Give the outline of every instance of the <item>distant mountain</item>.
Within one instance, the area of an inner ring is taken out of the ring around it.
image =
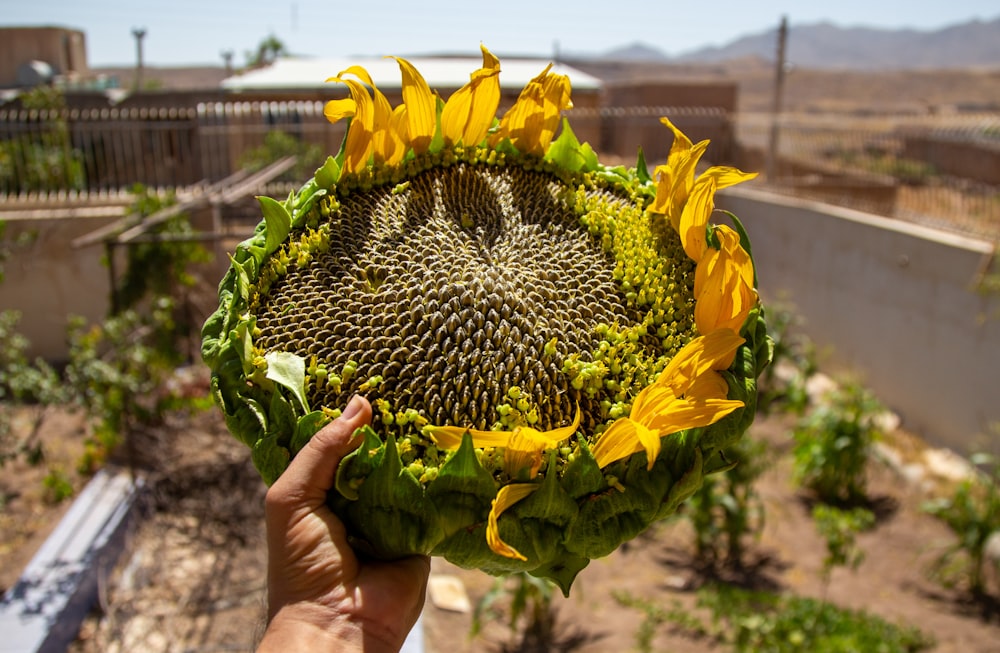
[[[659,49],[639,42],[630,45],[617,48],[607,52],[600,58],[621,62],[661,62],[668,61],[669,57]]]
[[[1000,17],[987,22],[974,21],[931,31],[891,30],[857,27],[846,28],[827,22],[789,26],[786,59],[792,65],[808,68],[878,69],[953,68],[977,66],[1000,67]],[[776,56],[778,26],[772,30],[740,38],[725,46],[705,48],[686,53],[670,60],[677,62],[699,63],[716,62],[755,57],[773,61]]]

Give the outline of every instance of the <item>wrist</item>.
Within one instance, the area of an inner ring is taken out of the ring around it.
[[[389,633],[357,620],[350,615],[323,606],[312,604],[297,603],[283,606],[274,612],[259,646],[256,652],[261,653],[295,651],[332,651],[347,653],[354,651],[363,651],[367,653],[398,652],[402,642],[395,644],[387,641]]]
[[[263,638],[258,648],[258,653],[288,651],[362,651],[364,642],[362,628],[344,615],[326,610],[318,606],[303,604],[290,604],[282,607],[272,614]]]

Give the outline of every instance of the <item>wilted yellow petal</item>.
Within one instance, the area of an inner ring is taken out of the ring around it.
[[[458,448],[466,431],[472,435],[474,447],[508,447],[514,435],[518,435],[518,446],[525,450],[529,447],[540,452],[553,447],[573,434],[579,426],[582,415],[578,406],[574,420],[570,425],[543,432],[530,427],[518,427],[510,431],[487,431],[455,426],[437,426],[431,425],[424,427],[423,431],[432,438],[438,447],[449,450]]]
[[[502,556],[524,561],[528,559],[514,548],[508,545],[500,538],[498,528],[498,519],[501,514],[513,505],[522,500],[538,489],[541,484],[533,483],[516,483],[504,486],[500,489],[496,497],[492,502],[488,518],[486,537],[489,549]]]
[[[407,120],[407,136],[409,144],[418,154],[427,150],[435,134],[437,122],[437,109],[436,98],[420,73],[411,63],[401,57],[390,57],[397,61],[402,74],[402,96],[407,108],[406,112]]]
[[[441,117],[442,136],[448,144],[456,144],[461,141],[466,146],[478,145],[486,136],[488,130],[494,122],[501,95],[499,81],[500,64],[498,59],[482,45],[483,67],[472,73],[469,82],[450,96],[443,109]]]
[[[525,468],[529,469],[529,478],[534,478],[537,474],[542,462],[542,455],[545,450],[553,448],[574,433],[578,427],[581,419],[581,413],[578,406],[573,424],[548,431],[542,431],[529,427],[519,427],[509,433],[509,441],[504,445],[495,446],[506,446],[504,457],[504,468],[513,477]],[[473,441],[476,446],[484,446],[478,444],[474,434]]]

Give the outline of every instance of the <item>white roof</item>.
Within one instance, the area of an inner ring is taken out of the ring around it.
[[[377,87],[385,89],[398,89],[402,85],[398,63],[392,58],[280,58],[269,66],[227,78],[220,83],[222,87],[230,90],[307,89],[343,86],[333,83],[328,84],[324,81],[353,65],[360,65],[368,71]],[[427,58],[413,57],[406,59],[416,67],[432,89],[448,89],[459,88],[468,82],[471,73],[482,66],[482,58]],[[519,89],[543,70],[551,62],[540,59],[513,59],[501,60],[500,83],[502,88]],[[598,79],[571,67],[558,63],[553,66],[552,72],[569,76],[573,89],[598,89],[602,85]]]

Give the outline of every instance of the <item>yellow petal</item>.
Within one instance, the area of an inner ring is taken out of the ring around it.
[[[753,287],[753,265],[749,256],[740,244],[738,234],[726,225],[715,227],[715,234],[720,243],[720,249],[708,248],[696,268],[694,293],[696,298],[695,311],[696,324],[700,332],[707,333],[717,329],[729,329],[739,332],[757,301],[757,294]]]
[[[499,130],[491,141],[493,145],[507,137],[519,151],[540,156],[544,155],[558,126],[561,111],[571,106],[569,79],[565,76],[550,73],[553,64],[549,64],[544,70],[524,87],[515,103],[502,117]]]
[[[699,178],[709,176],[716,178],[716,189],[722,189],[740,183],[751,180],[757,177],[757,173],[747,173],[733,167],[723,166],[713,166],[705,171]]]
[[[717,179],[713,176],[702,176],[695,183],[689,196],[682,209],[677,230],[686,253],[689,258],[696,262],[700,261],[707,247],[706,230],[709,218],[715,208],[714,201]]]
[[[393,112],[391,105],[385,95],[379,91],[366,69],[358,65],[354,65],[338,73],[338,79],[346,75],[353,75],[357,77],[371,89],[373,105],[372,136],[372,153],[376,162],[397,162],[402,159],[403,152],[398,151],[405,147],[391,119]]]
[[[591,452],[599,468],[603,468],[617,461],[627,457],[641,450],[645,450],[647,455],[647,469],[652,469],[661,448],[660,433],[628,417],[624,417],[617,420],[601,435]]]
[[[424,428],[424,432],[428,434],[439,448],[447,450],[457,449],[460,445],[465,432],[469,432],[473,436],[474,447],[506,447],[513,432],[505,431],[484,431],[462,427],[452,426],[436,426],[430,425]]]
[[[674,138],[669,155],[671,159],[685,154],[692,149],[692,141],[665,116],[660,118],[660,123],[667,127],[673,132]]]
[[[373,132],[374,110],[372,99],[362,83],[351,79],[343,79],[338,77],[331,80],[347,84],[354,106],[354,111],[345,142],[345,160],[344,169],[350,172],[356,172],[367,166],[372,150],[372,138]],[[335,104],[332,110],[343,109],[348,106],[340,100],[340,104]],[[326,112],[326,107],[324,113],[329,118],[331,114]],[[332,103],[327,102],[327,108]]]
[[[354,100],[350,98],[345,98],[338,100],[331,100],[325,103],[324,108],[324,115],[332,124],[346,117],[354,117],[356,110],[356,104]]]
[[[518,483],[507,485],[501,488],[492,503],[488,518],[486,537],[489,548],[500,556],[526,561],[528,559],[514,548],[508,545],[500,538],[498,528],[498,519],[501,514],[513,505],[522,500],[538,489],[541,484],[533,483]]]
[[[729,364],[722,365],[728,358],[731,364],[732,355],[745,340],[732,330],[726,329],[719,329],[694,339],[682,348],[673,358],[657,379],[656,384],[663,385],[671,389],[675,396],[681,396],[685,394],[697,378],[711,370],[725,369]]]
[[[504,457],[504,470],[513,477],[518,475],[525,468],[529,469],[529,478],[535,478],[541,466],[543,452],[548,449],[552,449],[575,432],[579,425],[581,418],[581,413],[578,406],[573,424],[548,431],[540,431],[530,427],[519,427],[509,433],[509,441],[504,445],[495,446],[506,446]],[[478,445],[474,435],[474,444]]]
[[[426,151],[435,134],[437,121],[437,106],[435,97],[423,77],[411,63],[401,57],[391,57],[398,62],[402,76],[402,96],[407,108],[407,135],[409,144],[418,154]]]
[[[448,450],[458,448],[465,433],[470,432],[475,447],[507,447],[515,434],[519,435],[518,442],[523,446],[530,444],[539,451],[551,448],[574,433],[582,420],[582,415],[578,405],[574,420],[570,425],[543,432],[530,427],[518,427],[511,431],[487,431],[455,426],[439,426],[429,425],[423,429],[434,441],[438,447]]]
[[[695,180],[695,170],[698,162],[709,145],[709,141],[705,140],[693,145],[690,139],[667,118],[663,117],[660,121],[674,132],[674,139],[666,164],[655,168],[655,177],[657,181],[656,195],[650,209],[654,212],[667,215],[675,230],[679,230],[681,212],[687,200]]]
[[[644,424],[648,424],[649,419],[667,408],[676,396],[668,385],[654,383],[641,390],[633,400],[629,416],[633,420]]]
[[[716,422],[735,410],[744,406],[743,402],[738,400],[690,398],[686,397],[678,399],[671,404],[669,410],[656,416],[650,423],[649,427],[663,434],[669,434],[692,428],[707,426]]]
[[[447,143],[454,144],[461,142],[465,145],[472,146],[479,144],[486,136],[488,130],[494,122],[501,95],[499,81],[500,64],[498,59],[482,45],[483,67],[472,73],[469,82],[450,96],[443,109],[441,117],[442,135]]]

